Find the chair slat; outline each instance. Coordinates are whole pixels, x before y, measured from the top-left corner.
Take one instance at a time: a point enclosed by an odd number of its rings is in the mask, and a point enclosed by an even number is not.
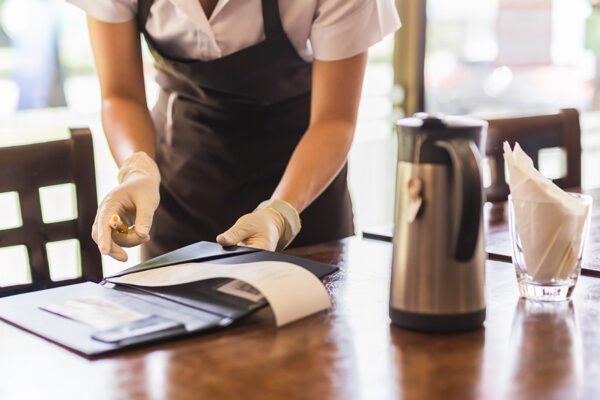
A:
[[[505,181],[503,150],[503,144],[506,140],[512,146],[517,142],[532,159],[536,168],[540,168],[538,157],[540,149],[559,147],[565,149],[567,154],[567,169],[565,177],[553,180],[560,188],[581,187],[581,134],[578,111],[574,109],[563,109],[557,114],[512,118],[493,119],[489,120],[489,124],[486,145],[486,156],[495,161],[495,168],[491,186],[486,189],[486,199],[494,204],[506,201],[510,192],[509,188]]]

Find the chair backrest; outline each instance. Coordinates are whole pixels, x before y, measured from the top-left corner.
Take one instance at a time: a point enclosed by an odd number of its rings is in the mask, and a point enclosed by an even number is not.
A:
[[[24,245],[27,249],[31,279],[31,283],[0,287],[0,296],[3,296],[70,284],[85,281],[100,281],[102,277],[101,257],[91,237],[91,230],[97,207],[96,182],[95,178],[93,144],[90,130],[86,128],[71,129],[71,138],[65,140],[19,146],[0,148],[0,193],[13,192],[18,193],[22,219],[22,226],[0,231],[0,247]],[[66,183],[75,184],[77,218],[72,220],[49,223],[43,222],[39,188]],[[81,276],[67,280],[53,281],[51,278],[46,243],[77,238],[79,245]],[[0,259],[0,269],[9,267],[4,260]]]
[[[541,149],[556,148],[564,149],[567,157],[566,164],[566,175],[553,181],[561,188],[581,187],[581,134],[578,111],[574,109],[564,109],[556,114],[513,118],[491,119],[489,123],[486,146],[486,155],[491,169],[491,186],[486,189],[486,200],[494,203],[506,201],[510,192],[509,188],[506,182],[503,154],[503,142],[507,141],[512,147],[516,141],[533,160],[535,167],[539,169],[539,153]]]

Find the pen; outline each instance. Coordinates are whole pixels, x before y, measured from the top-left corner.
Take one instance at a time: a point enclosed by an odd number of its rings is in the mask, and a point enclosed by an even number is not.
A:
[[[129,230],[134,228],[133,224],[130,228],[120,217],[120,216],[115,214],[111,217],[110,224],[111,228],[116,230],[121,233],[125,233],[125,234],[129,232]]]

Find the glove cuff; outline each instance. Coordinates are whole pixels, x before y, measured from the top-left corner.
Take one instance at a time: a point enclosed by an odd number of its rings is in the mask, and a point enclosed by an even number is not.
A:
[[[153,159],[144,152],[140,151],[132,154],[125,160],[119,171],[118,178],[119,183],[122,183],[134,174],[141,174],[152,178],[160,184],[160,173],[157,165]]]
[[[279,239],[277,250],[283,250],[289,245],[299,232],[301,228],[301,221],[298,212],[292,205],[285,201],[280,199],[271,199],[261,202],[257,208],[257,209],[270,208],[278,212],[283,217],[284,223],[284,230]]]

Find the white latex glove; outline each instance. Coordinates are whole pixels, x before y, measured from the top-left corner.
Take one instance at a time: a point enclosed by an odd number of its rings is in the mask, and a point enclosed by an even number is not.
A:
[[[132,247],[148,241],[150,238],[149,234],[154,214],[160,200],[159,192],[160,174],[156,164],[145,152],[136,152],[126,159],[119,171],[119,185],[107,194],[99,206],[95,221],[92,228],[92,238],[97,243],[101,253],[112,257],[120,261],[127,261],[127,254],[121,247]],[[120,233],[110,227],[110,219],[115,214],[120,216],[127,225],[135,224],[135,228],[127,233]]]
[[[260,204],[254,211],[239,218],[233,226],[225,232],[217,236],[216,240],[220,244],[224,246],[240,245],[272,251],[281,250],[288,246],[298,233],[301,227],[300,220],[298,213],[294,207],[285,201],[277,199],[271,199]]]

